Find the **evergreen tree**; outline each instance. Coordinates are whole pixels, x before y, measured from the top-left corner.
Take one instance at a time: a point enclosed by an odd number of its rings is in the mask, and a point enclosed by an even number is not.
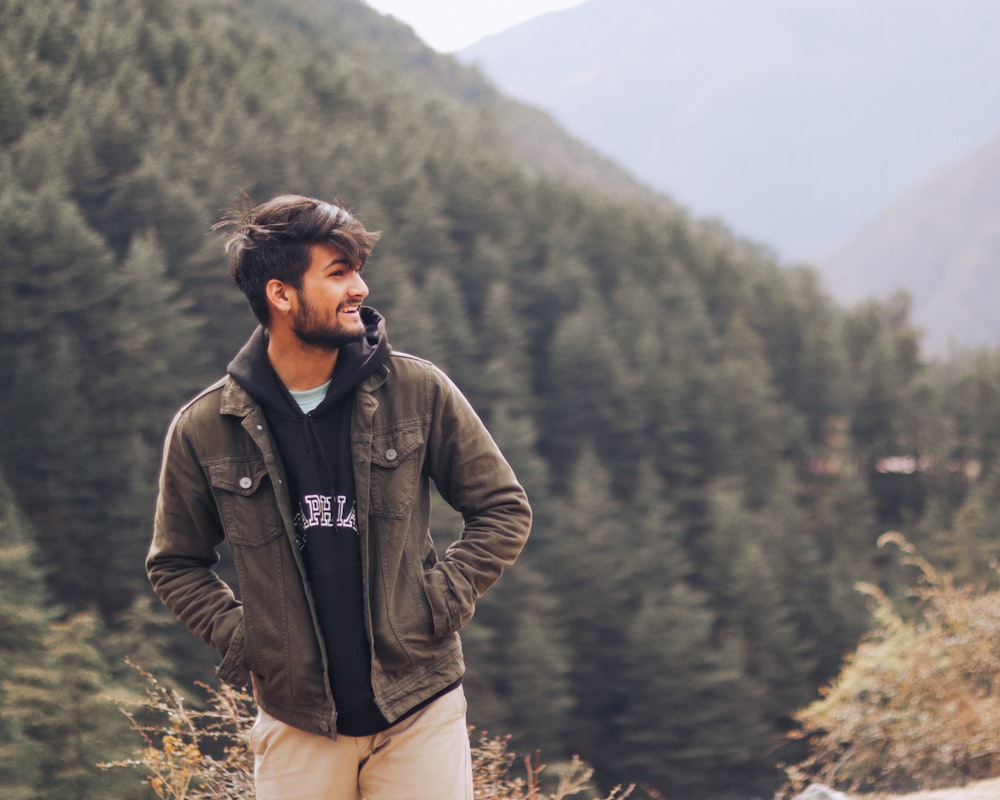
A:
[[[419,290],[420,302],[433,310],[434,336],[434,351],[431,359],[449,374],[462,388],[471,393],[470,387],[482,385],[479,373],[478,343],[476,334],[470,322],[465,303],[457,282],[450,270],[442,267],[432,267]]]
[[[13,700],[10,704],[11,715],[23,726],[25,735],[39,744],[36,763],[42,771],[36,790],[44,796],[69,797],[99,800],[118,795],[136,783],[135,777],[119,771],[103,772],[98,765],[104,761],[127,756],[134,744],[126,721],[109,697],[124,693],[108,679],[109,665],[101,653],[100,643],[104,634],[99,621],[93,614],[82,613],[51,625],[44,639],[44,658],[37,662],[22,665],[10,674],[8,686]]]
[[[439,354],[439,343],[434,317],[426,303],[414,301],[422,291],[404,271],[383,260],[375,268],[371,277],[365,276],[370,282],[370,295],[367,303],[385,312],[389,339],[396,349],[433,361]]]
[[[629,642],[635,648],[622,671],[612,676],[628,701],[618,718],[618,738],[605,743],[613,750],[614,758],[595,755],[595,761],[610,784],[637,774],[667,797],[741,797],[754,786],[765,788],[770,784],[763,755],[776,738],[759,711],[766,694],[762,686],[744,675],[747,643],[736,628],[717,629],[714,616],[694,590],[677,584],[661,598],[650,598],[626,621]]]
[[[630,658],[627,633],[621,622],[623,611],[636,588],[629,580],[637,566],[630,550],[621,546],[618,538],[626,529],[624,507],[611,495],[609,475],[589,448],[583,453],[571,472],[568,493],[552,504],[546,535],[534,545],[541,571],[554,577],[554,594],[559,601],[554,634],[571,644],[569,679],[574,698],[587,714],[577,720],[568,743],[571,749],[596,765],[610,738],[610,721],[627,700],[623,687],[610,677],[620,674],[623,660]]]
[[[34,800],[43,778],[41,758],[47,744],[31,736],[27,728],[32,720],[30,712],[23,708],[13,676],[23,666],[39,662],[45,657],[44,637],[52,615],[46,608],[44,582],[32,559],[32,538],[28,523],[16,505],[13,494],[5,482],[0,481],[0,768],[0,783],[4,788],[4,795],[12,800]]]
[[[178,625],[175,616],[163,606],[151,590],[137,596],[134,602],[106,627],[101,650],[109,666],[108,673],[116,685],[131,686],[136,678],[136,668],[152,672],[160,683],[186,694],[194,684],[215,682],[214,669],[217,663],[216,654],[182,625]]]
[[[995,485],[989,486],[984,485],[973,488],[955,514],[950,529],[937,531],[933,539],[935,546],[934,551],[938,565],[945,567],[958,583],[984,584],[995,583],[997,579],[996,567],[1000,562],[1000,542],[997,537],[996,521],[998,512]]]
[[[751,507],[764,505],[776,479],[780,465],[790,450],[789,443],[795,438],[797,418],[791,409],[782,405],[772,384],[770,366],[765,357],[759,337],[746,324],[741,314],[737,313],[731,321],[723,342],[723,358],[714,374],[711,416],[714,421],[715,441],[720,473],[738,475],[742,481],[745,501]]]
[[[798,330],[791,332],[784,338],[773,337],[769,348],[772,352],[782,346],[794,346],[793,354],[784,359],[788,367],[780,369],[781,362],[769,354],[768,363],[779,362],[773,368],[782,399],[797,411],[803,421],[808,444],[813,447],[823,444],[832,420],[845,414],[849,394],[846,360],[841,338],[843,312],[835,307],[819,285],[819,277],[814,271],[792,270],[788,276],[789,288],[794,297]],[[767,308],[758,308],[757,313],[767,314]]]
[[[615,401],[617,380],[622,363],[618,358],[614,341],[598,333],[601,329],[600,321],[606,314],[596,294],[587,293],[579,309],[563,318],[551,342],[549,359],[541,388],[543,393],[542,420],[539,425],[540,447],[548,462],[558,489],[567,489],[564,481],[569,475],[565,465],[574,464],[586,442],[602,455],[616,451],[619,416]]]
[[[574,650],[559,630],[560,616],[554,588],[529,557],[523,556],[516,566],[479,602],[475,622],[462,634],[470,671],[464,681],[470,698],[470,722],[478,727],[505,733],[514,737],[520,746],[570,756],[565,746],[579,713],[569,677]]]
[[[479,336],[484,363],[479,388],[484,404],[507,406],[511,414],[518,416],[530,414],[535,410],[537,400],[532,389],[532,366],[530,355],[533,348],[515,304],[515,290],[507,282],[495,281],[489,289],[481,315],[478,320]]]
[[[770,506],[763,508],[748,507],[742,492],[730,490],[721,485],[713,490],[711,543],[713,555],[711,566],[703,572],[716,607],[725,623],[741,631],[748,645],[745,672],[765,688],[762,710],[773,727],[772,738],[779,730],[779,722],[810,696],[815,665],[814,642],[829,611],[823,602],[824,577],[814,547],[803,520],[789,504],[794,503],[791,494],[795,490],[785,475],[774,489]]]
[[[751,786],[757,775],[758,748],[776,737],[762,710],[768,696],[760,675],[753,674],[749,651],[754,642],[739,624],[719,613],[709,594],[696,585],[697,573],[684,548],[684,526],[675,509],[665,499],[662,481],[647,463],[636,470],[632,526],[618,539],[623,557],[629,559],[631,598],[620,621],[627,637],[614,680],[624,700],[620,709],[612,716],[613,730],[598,761],[607,784],[625,780],[630,775],[641,775],[660,791],[678,796],[717,796],[721,789]]]
[[[0,57],[0,146],[7,146],[19,139],[26,129],[28,122],[28,116],[21,76],[15,72],[8,55],[4,52]]]
[[[104,557],[113,549],[110,538],[94,541],[91,531],[115,535],[97,522],[104,514],[103,498],[116,485],[114,463],[98,457],[103,445],[89,427],[100,410],[87,404],[88,381],[100,377],[100,350],[115,341],[108,331],[106,311],[113,302],[110,255],[70,202],[46,185],[37,193],[22,192],[10,183],[0,191],[0,353],[7,380],[0,392],[0,410],[7,419],[17,420],[3,440],[3,462],[20,505],[32,515],[39,541],[39,553],[52,586],[60,586],[60,595],[75,604],[92,603],[106,586]],[[81,290],[81,274],[89,277]]]
[[[981,350],[959,360],[955,367],[960,373],[953,379],[953,385],[947,387],[948,411],[954,421],[956,441],[951,455],[974,467],[978,476],[982,476],[984,480],[992,478],[1000,468],[1000,352]]]
[[[815,544],[819,560],[819,577],[813,580],[806,608],[816,609],[809,632],[817,663],[811,686],[819,687],[840,669],[844,655],[852,649],[871,622],[864,596],[854,588],[859,581],[882,583],[885,577],[880,567],[876,542],[882,531],[875,520],[874,505],[863,476],[839,452],[835,461],[839,474],[822,482],[813,480],[812,494],[801,511],[810,522],[795,535],[810,534]]]

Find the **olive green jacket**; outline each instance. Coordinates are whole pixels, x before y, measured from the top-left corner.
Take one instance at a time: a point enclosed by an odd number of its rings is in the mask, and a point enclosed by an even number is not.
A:
[[[517,557],[529,533],[531,514],[526,495],[499,449],[461,392],[442,372],[424,360],[394,352],[380,370],[360,383],[355,393],[351,443],[356,486],[368,636],[372,654],[372,683],[377,704],[390,723],[460,678],[465,670],[458,632],[472,617],[476,600]],[[220,679],[248,686],[251,673],[260,706],[276,718],[306,731],[335,736],[336,714],[328,678],[327,658],[303,560],[298,548],[285,475],[262,408],[238,383],[228,376],[202,393],[176,415],[166,439],[152,543],[145,566],[156,593],[181,621],[221,654]],[[465,518],[462,534],[439,560],[429,534],[431,484]],[[222,540],[228,541],[239,582],[239,599],[214,570]]]

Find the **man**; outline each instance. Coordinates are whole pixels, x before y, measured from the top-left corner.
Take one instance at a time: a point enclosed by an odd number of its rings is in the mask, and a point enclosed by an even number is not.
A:
[[[390,349],[382,316],[362,304],[369,291],[360,273],[378,237],[340,206],[291,194],[278,197],[236,216],[236,229],[227,242],[230,271],[261,325],[229,366],[228,374],[179,411],[167,435],[147,574],[163,602],[222,657],[218,675],[232,684],[252,685],[260,713],[250,735],[258,800],[444,800],[472,798],[471,764],[461,681],[464,665],[458,631],[472,617],[475,601],[517,557],[528,535],[531,516],[525,493],[488,432],[454,384],[431,363]],[[439,560],[429,534],[430,483],[465,519],[461,536]],[[230,545],[241,598],[213,571],[223,539]]]

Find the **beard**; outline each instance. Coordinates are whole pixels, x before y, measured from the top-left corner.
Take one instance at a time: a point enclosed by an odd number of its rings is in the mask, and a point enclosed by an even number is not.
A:
[[[308,347],[329,351],[338,350],[345,345],[364,338],[366,331],[363,324],[355,328],[348,328],[338,321],[332,324],[327,321],[319,319],[320,315],[304,299],[292,323],[293,332],[302,344]]]

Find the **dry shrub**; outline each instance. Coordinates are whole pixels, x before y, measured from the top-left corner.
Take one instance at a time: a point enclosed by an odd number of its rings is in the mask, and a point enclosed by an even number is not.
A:
[[[216,800],[254,797],[252,755],[245,741],[256,715],[253,699],[246,693],[226,684],[217,689],[199,683],[208,697],[205,709],[189,708],[183,696],[173,689],[163,685],[151,674],[133,664],[146,681],[146,698],[140,702],[116,700],[116,704],[142,739],[143,745],[136,758],[102,764],[104,768],[127,767],[140,769],[156,797],[165,800]]]
[[[588,798],[595,797],[591,780],[594,770],[575,757],[560,769],[554,787],[547,793],[542,787],[543,772],[547,769],[537,756],[524,759],[524,776],[514,775],[512,769],[518,757],[508,750],[509,737],[492,737],[482,731],[478,745],[474,745],[472,751],[474,774],[474,797],[478,800],[562,800],[585,793]],[[632,794],[633,787],[624,788],[617,787],[603,800],[623,800]]]
[[[939,576],[899,534],[885,534],[878,545],[894,544],[902,549],[907,563],[920,567],[921,579],[913,593],[919,604],[916,619],[904,619],[878,589],[869,585],[858,586],[875,601],[876,625],[819,700],[796,714],[810,754],[796,766],[785,768],[789,779],[788,791],[797,791],[813,780],[849,791],[899,792],[955,786],[1000,774],[1000,594],[973,587],[956,587],[948,576]]]
[[[104,768],[136,768],[144,774],[143,780],[160,800],[250,800],[254,797],[253,780],[253,757],[248,745],[248,734],[256,715],[255,705],[251,695],[227,685],[217,689],[201,685],[207,696],[205,709],[190,709],[179,692],[159,683],[153,675],[136,666],[146,683],[146,697],[140,702],[116,700],[116,704],[142,739],[143,745],[136,758],[102,764]],[[514,773],[517,756],[509,751],[509,737],[490,737],[483,732],[472,749],[475,800],[560,800],[577,796],[596,797],[591,781],[593,770],[575,757],[547,782],[542,779],[546,768],[536,757],[525,759],[523,776]],[[623,800],[633,792],[631,788],[613,790],[604,800]]]

